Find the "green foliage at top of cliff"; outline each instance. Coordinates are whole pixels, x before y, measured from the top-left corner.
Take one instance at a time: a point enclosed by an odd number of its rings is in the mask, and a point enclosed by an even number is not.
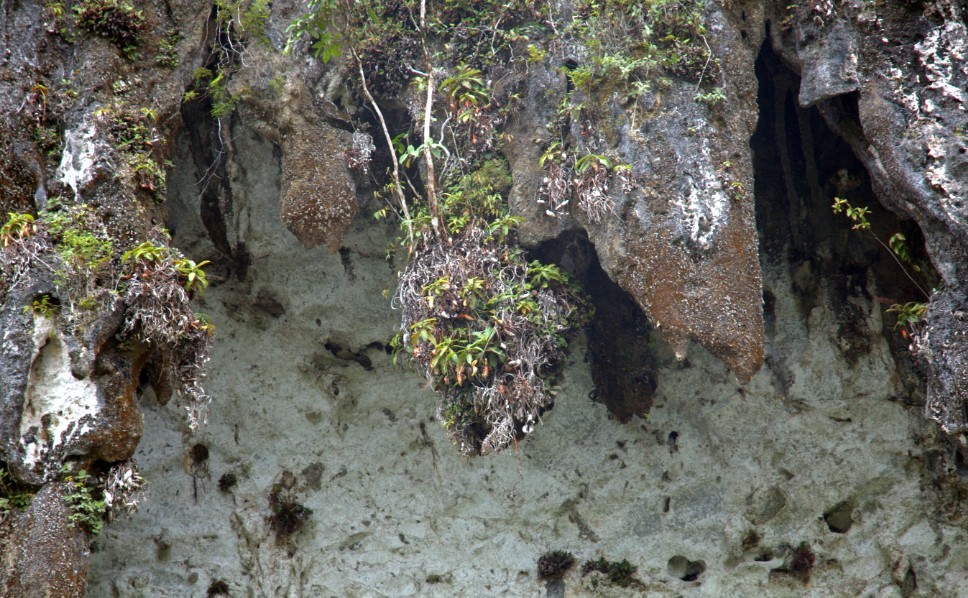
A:
[[[310,0],[307,12],[293,21],[288,30],[287,52],[292,52],[303,38],[310,39],[310,52],[325,63],[347,51],[359,54],[367,74],[388,92],[397,92],[415,75],[407,69],[421,62],[419,36],[425,35],[434,42],[435,61],[466,64],[483,69],[516,60],[543,61],[548,55],[563,62],[566,56],[578,58],[570,76],[575,86],[589,91],[602,88],[610,90],[618,85],[642,90],[650,80],[664,76],[678,77],[697,82],[717,80],[718,63],[705,40],[704,3],[700,0],[579,0],[570,12],[551,2],[516,0],[447,1],[426,6],[426,31],[419,31],[420,2],[404,0]]]
[[[73,9],[77,26],[90,32],[110,40],[123,50],[128,57],[133,57],[134,53],[147,24],[143,11],[136,8],[134,3],[126,0],[84,0],[77,5]]]

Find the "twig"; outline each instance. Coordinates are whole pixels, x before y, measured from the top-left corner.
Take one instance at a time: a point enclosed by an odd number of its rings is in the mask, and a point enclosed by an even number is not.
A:
[[[362,88],[366,98],[373,108],[383,131],[390,155],[393,168],[392,175],[394,182],[394,188],[407,225],[410,246],[412,249],[414,242],[414,234],[412,221],[400,178],[399,163],[390,133],[381,110],[369,90],[361,60],[356,50],[351,49],[361,78]]]
[[[699,92],[705,73],[708,67],[712,57],[712,52],[707,40],[704,35],[700,35],[706,47],[707,51],[707,59],[702,70],[697,83],[696,90],[697,94]]]

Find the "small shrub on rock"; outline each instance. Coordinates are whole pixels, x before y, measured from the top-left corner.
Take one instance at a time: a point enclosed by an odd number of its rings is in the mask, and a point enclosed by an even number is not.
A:
[[[141,34],[146,28],[146,20],[142,10],[136,10],[133,3],[123,0],[85,0],[78,5],[74,7],[76,25],[95,34],[110,40],[127,53],[131,52],[139,43]]]
[[[437,417],[462,453],[484,455],[498,451],[532,431],[542,412],[553,403],[553,394],[545,379],[562,361],[570,332],[580,328],[589,311],[575,284],[555,266],[528,260],[514,238],[518,219],[508,215],[501,195],[488,185],[474,185],[473,173],[454,185],[444,197],[443,210],[452,239],[450,243],[427,243],[418,247],[399,280],[396,301],[402,311],[402,329],[392,344],[409,354],[414,364],[430,381],[439,398]],[[430,220],[427,214],[419,211],[414,218],[418,223]]]

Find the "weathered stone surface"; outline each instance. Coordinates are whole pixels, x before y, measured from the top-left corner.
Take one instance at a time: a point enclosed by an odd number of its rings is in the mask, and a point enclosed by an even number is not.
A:
[[[576,139],[604,138],[632,168],[628,189],[613,180],[607,200],[612,206],[600,223],[573,209],[560,216],[545,214],[547,207],[536,204],[543,171],[535,168],[540,152],[540,139],[548,143],[553,133],[541,124],[554,121],[554,110],[567,93],[564,74],[553,76],[540,66],[529,72],[526,103],[511,123],[514,139],[507,149],[516,183],[509,200],[513,211],[526,219],[521,238],[532,244],[580,226],[586,229],[606,272],[638,301],[654,326],[684,360],[688,340],[694,339],[726,363],[741,380],[749,380],[762,365],[763,341],[760,278],[752,200],[752,177],[748,140],[755,126],[755,88],[751,81],[756,49],[744,44],[738,31],[727,26],[727,16],[715,10],[708,17],[712,24],[709,40],[715,55],[722,57],[724,103],[710,110],[695,101],[696,85],[685,82],[671,82],[672,89],[660,94],[647,93],[626,107],[617,93],[598,108],[605,116],[572,120],[570,135]],[[577,95],[578,100],[593,104],[600,99]]]
[[[319,66],[311,63],[292,63],[270,48],[252,48],[250,67],[239,73],[233,84],[241,87],[267,90],[269,80],[284,72],[285,82],[277,86],[278,91],[252,94],[241,111],[249,126],[280,146],[282,155],[282,183],[279,208],[283,222],[307,249],[323,244],[333,253],[339,249],[342,238],[359,210],[354,184],[348,169],[346,155],[352,146],[352,137],[349,132],[334,127],[330,122],[339,120],[339,112],[328,99],[314,99],[306,80],[319,77]]]
[[[345,160],[355,119],[372,120],[331,66],[279,57],[287,25],[303,4],[273,2],[265,46],[251,42],[227,84],[239,110],[214,121],[204,106],[178,110],[195,68],[212,65],[221,43],[211,2],[144,3],[149,25],[140,60],[129,61],[106,39],[83,35],[71,44],[57,35],[39,1],[3,4],[0,76],[0,210],[36,211],[54,194],[93,206],[121,247],[141,241],[153,225],[170,225],[180,245],[219,263],[203,307],[216,319],[221,343],[212,362],[211,389],[216,399],[210,427],[190,436],[173,408],[148,401],[143,425],[137,380],[149,354],[116,346],[122,308],[107,305],[77,337],[22,312],[34,296],[58,291],[42,277],[2,298],[0,364],[0,458],[18,482],[37,486],[66,459],[118,461],[137,451],[157,490],[142,512],[108,530],[88,595],[177,596],[209,594],[224,587],[241,595],[537,595],[547,590],[533,578],[534,562],[549,548],[571,549],[581,558],[628,559],[638,566],[642,593],[728,595],[952,595],[965,586],[965,459],[968,278],[966,110],[968,39],[963,5],[946,1],[927,3],[847,1],[787,5],[740,1],[708,5],[705,39],[722,62],[717,81],[726,99],[712,109],[693,101],[699,86],[674,78],[630,104],[617,98],[594,98],[603,115],[597,130],[572,121],[569,136],[596,135],[632,167],[630,188],[612,182],[601,222],[578,210],[549,217],[535,200],[543,178],[537,162],[568,82],[557,64],[531,64],[500,84],[525,77],[503,148],[514,174],[511,210],[527,219],[520,236],[530,246],[584,229],[606,273],[632,295],[654,326],[623,335],[654,368],[639,387],[648,393],[623,420],[652,407],[649,418],[619,425],[585,397],[593,390],[580,343],[563,374],[556,407],[518,452],[484,461],[462,462],[429,420],[433,410],[422,382],[391,367],[384,346],[398,320],[380,296],[395,281],[384,252],[392,231],[362,219],[373,183],[352,177]],[[750,143],[757,119],[755,62],[765,40],[792,70],[772,109],[777,122],[796,117],[801,133],[817,130],[785,97],[814,108],[861,161],[879,202],[919,225],[943,287],[933,294],[922,346],[929,396],[923,398],[913,367],[884,322],[881,303],[896,292],[869,265],[869,247],[816,233],[829,180],[794,181],[781,193],[757,173],[757,201],[787,199],[789,227],[767,239],[769,250],[757,252]],[[6,519],[2,555],[5,594],[77,595],[85,577],[83,538],[66,524],[60,485],[46,483],[29,510]],[[96,126],[96,110],[116,102],[157,109],[162,129],[200,132],[194,169],[182,149],[166,206],[136,187]],[[81,96],[58,115],[67,150],[47,158],[32,137],[40,108],[34,87],[68,78]],[[289,497],[314,511],[304,530],[284,540],[273,536],[270,496],[285,472],[294,472]],[[801,157],[816,180],[815,149],[835,145],[774,126],[785,172]],[[180,33],[173,69],[155,64],[153,54],[167,33]],[[568,593],[609,595],[576,569],[563,582]],[[28,465],[25,436],[41,435],[40,462]],[[382,98],[405,120],[407,98]],[[949,439],[921,418],[926,411],[954,435]],[[49,416],[77,414],[64,430]],[[173,147],[158,142],[157,160],[173,155]],[[46,330],[46,350],[33,337]]]
[[[70,510],[65,500],[67,488],[63,483],[47,485],[33,497],[30,505],[24,512],[16,511],[0,524],[0,542],[4,547],[0,564],[0,586],[5,596],[80,598],[87,595],[85,591],[89,570],[89,536],[70,521]]]
[[[933,264],[943,280],[943,302],[965,302],[968,285],[968,178],[968,147],[963,133],[968,127],[968,94],[968,36],[963,5],[945,2],[917,7],[901,3],[876,6],[856,1],[841,5],[822,3],[796,9],[797,20],[791,30],[773,29],[773,42],[790,64],[801,66],[801,106],[819,102],[820,110],[835,132],[847,141],[868,172],[879,201],[902,217],[913,218],[921,228]],[[947,343],[944,358],[935,352],[928,368],[930,417],[956,417],[942,421],[950,432],[968,430],[964,422],[955,424],[966,408],[964,389],[953,380],[966,378],[966,371],[952,377],[952,366],[965,363],[965,347]],[[938,336],[949,337],[942,329],[951,325],[950,338],[959,336],[960,325],[955,319],[941,318],[933,310],[930,324]]]
[[[962,515],[939,516],[940,493],[955,492],[955,484],[933,480],[948,453],[900,373],[883,334],[882,307],[868,297],[843,301],[824,291],[806,318],[800,313],[800,294],[786,263],[765,266],[763,277],[773,296],[766,344],[770,362],[742,386],[722,363],[694,344],[682,364],[655,334],[641,339],[658,361],[656,396],[649,417],[620,424],[586,396],[594,388],[581,342],[563,372],[555,407],[516,452],[468,461],[460,457],[431,418],[435,408],[422,379],[394,368],[381,346],[399,320],[379,293],[395,279],[382,254],[388,230],[360,218],[344,242],[346,257],[307,250],[284,228],[273,201],[280,170],[266,139],[249,134],[237,157],[251,184],[245,193],[251,279],[211,288],[205,306],[220,325],[218,343],[208,384],[215,397],[208,428],[186,439],[176,411],[146,402],[146,435],[136,457],[155,486],[140,512],[107,528],[92,562],[91,594],[138,596],[202,594],[222,581],[232,594],[544,595],[546,588],[535,577],[535,562],[549,549],[571,550],[580,559],[628,559],[654,595],[852,595],[881,592],[897,596],[911,570],[923,595],[952,593],[963,581]],[[292,498],[314,511],[302,532],[279,543],[270,525],[270,495],[285,469],[295,476]],[[870,348],[850,363],[841,347],[839,314],[854,301],[859,305],[858,327],[870,338]],[[808,586],[794,576],[777,574],[802,541],[818,556]],[[576,567],[563,581],[568,596],[628,595],[629,591],[597,586]],[[822,516],[843,503],[854,504],[847,534],[831,531]],[[668,563],[678,556],[707,567],[694,581],[683,581]],[[276,318],[256,305],[266,289],[285,299],[286,312]],[[177,231],[201,231],[193,212],[173,213]],[[199,443],[209,451],[204,467],[193,466],[190,455]],[[839,279],[818,277],[809,284],[836,289]],[[326,343],[352,348],[352,352],[330,352]],[[369,369],[362,366],[353,352],[367,355]],[[200,248],[205,237],[185,240]]]

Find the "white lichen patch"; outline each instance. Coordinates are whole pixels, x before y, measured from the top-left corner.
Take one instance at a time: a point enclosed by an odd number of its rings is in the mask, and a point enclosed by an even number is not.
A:
[[[961,104],[968,102],[968,95],[962,85],[968,75],[968,63],[965,58],[968,53],[968,32],[963,24],[948,20],[943,26],[932,29],[925,37],[924,41],[914,46],[919,55],[926,77],[930,83],[926,88],[938,91],[944,96],[952,99]]]
[[[97,142],[96,128],[93,123],[86,123],[75,129],[65,131],[65,142],[61,162],[57,171],[57,178],[74,191],[75,198],[79,197],[80,190],[87,186],[95,177],[98,158],[99,154],[106,151],[102,143]]]
[[[699,171],[697,175],[685,175],[685,189],[673,202],[680,210],[681,223],[690,242],[704,251],[712,247],[719,232],[727,223],[729,198],[710,161],[708,146],[702,149],[703,160],[697,164]]]
[[[79,380],[72,374],[69,354],[60,334],[52,320],[36,314],[33,337],[34,348],[20,427],[20,442],[24,450],[24,465],[32,469],[56,449],[87,432],[100,409],[96,386],[90,379]]]

